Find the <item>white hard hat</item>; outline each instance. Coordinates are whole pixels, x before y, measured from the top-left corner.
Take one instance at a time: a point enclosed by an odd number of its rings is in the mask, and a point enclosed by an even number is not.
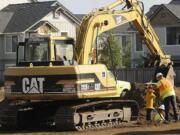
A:
[[[160,78],[158,77],[163,76],[163,74],[161,73],[157,73],[156,76],[156,78]]]
[[[165,110],[165,106],[163,104],[157,109]]]

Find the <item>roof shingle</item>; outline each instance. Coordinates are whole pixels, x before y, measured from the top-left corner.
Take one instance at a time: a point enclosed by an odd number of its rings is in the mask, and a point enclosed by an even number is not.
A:
[[[13,13],[11,12],[0,12],[0,33],[3,33],[8,24],[11,19],[13,15]]]
[[[179,20],[180,18],[180,5],[171,4],[168,4],[164,6],[169,9]]]
[[[40,20],[42,18],[46,15],[51,11],[54,9],[58,8],[50,6],[55,2],[53,1],[49,1],[51,2],[43,2],[31,3],[17,4],[13,5],[9,5],[3,9],[2,10],[1,12],[12,12],[14,14],[11,19],[4,31],[4,33],[19,32],[23,32],[33,24]]]
[[[28,3],[9,5],[0,11],[0,15],[4,13],[2,12],[11,12],[13,15],[9,21],[7,25],[4,29],[3,33],[22,32],[24,32],[38,22],[49,13],[61,7],[61,8],[65,10],[65,14],[66,12],[70,17],[71,15],[71,19],[75,20],[75,22],[80,22],[72,13],[61,4],[59,2],[55,1],[48,1],[46,2],[40,2]],[[59,4],[56,4],[57,3]],[[2,31],[2,28],[1,29]]]
[[[147,16],[149,19],[153,19],[151,18],[154,17],[162,7],[164,7],[168,9],[171,13],[179,19],[180,19],[180,0],[175,0],[179,2],[179,4],[174,4],[173,1],[168,4],[156,5],[152,6],[147,14]]]

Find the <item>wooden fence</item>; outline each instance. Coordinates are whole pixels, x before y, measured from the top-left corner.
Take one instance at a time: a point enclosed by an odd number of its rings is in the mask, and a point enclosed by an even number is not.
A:
[[[150,82],[148,81],[152,80],[154,73],[155,69],[153,68],[127,68],[125,69],[120,69],[117,71],[118,79],[121,80],[132,82],[143,83]],[[175,84],[176,86],[180,86],[180,66],[179,68],[175,68],[176,75],[175,80]],[[3,81],[4,77],[4,72],[1,68],[0,70],[0,82]]]
[[[130,82],[145,83],[151,81],[154,75],[155,71],[155,69],[153,68],[133,68],[127,69],[127,68],[125,69],[119,69],[117,72],[119,81],[120,80],[128,81]],[[180,86],[180,67],[178,68],[174,68],[174,69],[176,73],[175,79],[174,81],[176,86]]]
[[[149,82],[153,77],[154,73],[154,69],[150,68],[142,68],[144,69],[133,68],[127,69],[128,68],[124,69],[119,69],[117,72],[118,78],[119,80],[123,80],[131,82],[136,82],[140,83]]]

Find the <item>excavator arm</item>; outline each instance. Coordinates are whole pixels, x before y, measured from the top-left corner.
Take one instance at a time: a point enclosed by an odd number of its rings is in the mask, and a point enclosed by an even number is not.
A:
[[[81,25],[80,30],[77,41],[76,47],[77,55],[76,60],[77,60],[79,64],[90,64],[93,57],[93,54],[94,44],[98,35],[102,33],[122,25],[128,23],[132,23],[143,38],[148,48],[152,55],[155,59],[153,61],[153,66],[164,67],[170,67],[171,63],[172,63],[169,55],[167,55],[161,47],[160,44],[158,37],[149,22],[143,11],[142,6],[141,8],[141,3],[136,0],[117,0],[117,1],[103,8],[99,9],[96,11],[91,13],[84,18]],[[125,6],[119,10],[115,9],[122,6]],[[165,75],[167,75],[169,71],[167,69]]]

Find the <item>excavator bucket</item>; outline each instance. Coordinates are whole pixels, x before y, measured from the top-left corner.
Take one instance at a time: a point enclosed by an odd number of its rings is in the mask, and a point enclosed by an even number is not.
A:
[[[172,65],[168,65],[168,66],[163,65],[161,66],[156,68],[156,70],[154,76],[154,80],[153,78],[154,82],[157,82],[156,78],[156,74],[160,72],[165,76],[163,77],[166,77],[174,86],[174,79],[176,74],[175,73],[174,69]]]

